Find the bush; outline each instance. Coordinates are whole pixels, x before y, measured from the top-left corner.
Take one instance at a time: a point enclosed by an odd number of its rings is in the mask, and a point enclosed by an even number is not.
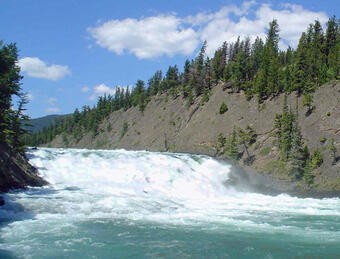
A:
[[[223,102],[220,107],[219,112],[221,114],[223,114],[228,111],[228,108],[225,102]]]
[[[323,159],[320,151],[317,149],[312,155],[310,159],[310,166],[311,170],[313,170],[321,166],[323,162]]]
[[[261,149],[259,154],[262,156],[265,156],[269,154],[271,150],[271,147],[265,147]]]
[[[222,135],[224,134],[220,133],[219,134],[217,138],[217,142],[218,148],[223,148],[226,144],[226,138]]]
[[[121,132],[120,137],[121,140],[127,132],[128,130],[128,123],[126,122],[124,122]]]
[[[327,138],[323,137],[321,137],[319,141],[320,141],[320,143],[324,144],[327,140]]]

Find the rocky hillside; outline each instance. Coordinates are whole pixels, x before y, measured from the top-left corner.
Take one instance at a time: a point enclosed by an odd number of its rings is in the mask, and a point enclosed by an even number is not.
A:
[[[182,152],[205,154],[225,158],[223,154],[219,153],[217,140],[220,133],[228,138],[234,129],[245,128],[249,125],[254,129],[257,135],[256,141],[248,149],[249,155],[253,158],[249,166],[261,174],[289,183],[294,180],[287,173],[286,164],[280,161],[275,135],[274,123],[275,115],[281,113],[284,102],[284,94],[267,100],[259,104],[255,97],[248,101],[244,93],[232,93],[230,89],[223,82],[212,89],[209,100],[203,104],[199,98],[191,106],[180,96],[172,96],[168,94],[162,94],[153,96],[143,112],[139,111],[138,107],[132,107],[126,111],[120,110],[114,112],[100,124],[99,134],[94,137],[86,133],[78,142],[72,136],[58,135],[48,146],[55,147],[97,148],[110,149],[122,148],[133,150],[140,150]],[[317,149],[321,151],[323,162],[320,167],[312,171],[309,181],[302,179],[293,184],[295,189],[323,193],[340,193],[340,165],[339,158],[332,159],[329,142],[333,141],[337,150],[336,155],[340,156],[340,82],[333,82],[318,88],[313,95],[314,107],[312,113],[307,115],[307,108],[302,106],[302,98],[293,93],[287,96],[287,105],[293,109],[298,106],[298,121],[304,141],[311,153]],[[249,167],[243,162],[248,157],[240,145],[239,147],[242,156],[239,162],[243,167]],[[228,110],[220,115],[220,107],[223,102],[227,105]]]
[[[11,189],[24,188],[28,186],[41,186],[47,184],[47,182],[37,175],[37,169],[30,165],[25,157],[19,153],[14,151],[6,144],[0,142],[0,192],[5,192]]]

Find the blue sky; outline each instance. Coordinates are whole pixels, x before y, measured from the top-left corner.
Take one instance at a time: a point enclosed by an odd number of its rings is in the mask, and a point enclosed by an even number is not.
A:
[[[281,49],[290,45],[295,47],[300,33],[306,29],[307,25],[317,19],[324,25],[330,15],[340,16],[337,1],[234,1],[212,0],[133,1],[103,0],[99,1],[75,0],[0,0],[0,39],[7,43],[16,42],[19,49],[19,63],[23,75],[22,88],[29,96],[31,100],[27,107],[27,113],[33,118],[51,114],[63,114],[73,112],[75,108],[94,104],[98,96],[105,93],[113,93],[116,86],[132,85],[139,79],[146,80],[158,69],[166,70],[169,65],[178,64],[181,70],[185,58],[194,58],[204,39],[208,41],[208,55],[212,53],[224,41],[233,42],[237,36],[264,37],[267,23],[274,18],[278,19],[281,30]]]

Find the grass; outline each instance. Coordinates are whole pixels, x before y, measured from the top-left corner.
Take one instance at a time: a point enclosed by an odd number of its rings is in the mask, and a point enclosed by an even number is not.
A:
[[[270,160],[263,168],[263,170],[268,173],[278,175],[280,179],[290,179],[289,175],[288,174],[288,170],[286,167],[286,163],[282,161],[278,160]]]
[[[269,154],[271,150],[271,147],[267,146],[269,147],[265,147],[261,149],[259,153],[261,156],[265,156]]]

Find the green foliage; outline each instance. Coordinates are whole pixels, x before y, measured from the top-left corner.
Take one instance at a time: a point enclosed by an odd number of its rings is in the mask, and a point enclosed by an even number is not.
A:
[[[317,149],[318,150],[315,150],[313,154],[311,156],[309,162],[309,166],[311,170],[313,170],[321,166],[323,162],[323,160],[321,152]]]
[[[228,157],[234,160],[238,160],[240,158],[240,154],[238,150],[238,143],[236,130],[234,129],[232,133],[229,137],[227,141],[226,146],[225,152]]]
[[[124,122],[120,133],[120,139],[122,139],[125,135],[127,133],[128,129],[129,126],[127,122]]]
[[[225,136],[221,133],[220,132],[217,138],[217,146],[218,150],[223,150],[223,149],[225,146],[227,142],[226,137],[223,137]]]
[[[69,145],[69,141],[67,136],[64,132],[62,135],[62,137],[63,145],[67,147]]]
[[[303,106],[307,108],[306,115],[307,116],[311,114],[315,108],[315,106],[313,106],[313,98],[311,94],[307,93],[306,92],[303,96],[302,102]]]
[[[112,125],[110,122],[107,126],[107,132],[111,132],[112,130]]]
[[[287,165],[284,161],[278,160],[270,160],[264,165],[263,170],[266,172],[270,173],[274,173],[281,176],[280,177],[280,178],[285,179],[289,178],[287,175]]]
[[[228,108],[225,102],[221,102],[223,103],[220,105],[219,113],[222,114],[223,114],[228,111]]]
[[[27,121],[30,119],[24,114],[25,106],[28,102],[26,95],[21,92],[20,81],[22,78],[20,75],[20,69],[18,65],[18,51],[15,44],[4,44],[0,40],[0,142],[4,142],[10,145],[15,152],[23,152],[25,151],[23,140],[25,140],[24,135],[27,131]],[[12,97],[15,96],[19,99],[16,111],[13,107],[13,102]]]
[[[315,176],[312,172],[308,171],[307,170],[303,176],[303,178],[307,185],[312,185],[314,181]]]
[[[261,149],[259,154],[262,156],[265,156],[269,154],[271,150],[271,147],[265,147]]]
[[[324,144],[327,140],[327,138],[325,137],[321,137],[319,141],[320,141],[320,143]]]
[[[287,101],[285,97],[285,100],[282,114],[277,115],[274,122],[274,126],[276,130],[276,134],[278,146],[280,151],[280,159],[290,165],[290,169],[289,174],[296,179],[300,179],[307,172],[306,167],[308,163],[309,156],[309,152],[307,146],[304,146],[301,131],[298,125],[297,112],[295,115],[292,111],[288,110]]]

